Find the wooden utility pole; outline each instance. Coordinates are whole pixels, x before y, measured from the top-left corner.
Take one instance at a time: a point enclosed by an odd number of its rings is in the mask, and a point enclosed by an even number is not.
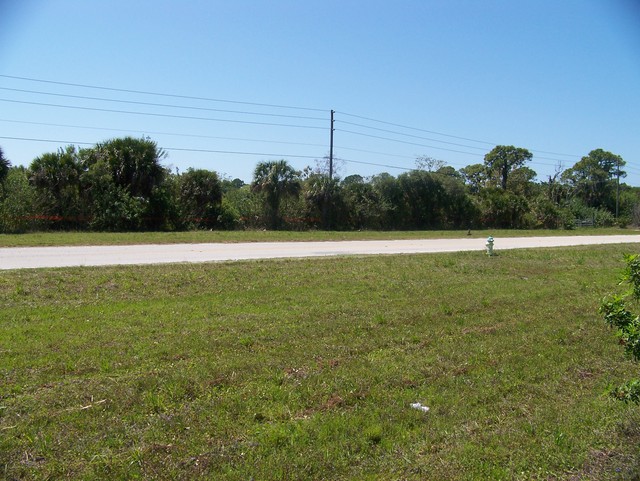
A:
[[[617,156],[617,175],[616,196],[616,212],[615,217],[617,221],[619,214],[619,206],[620,184],[620,156]]]
[[[330,126],[330,139],[329,162],[329,179],[331,180],[333,176],[333,148],[334,126],[334,117],[335,111],[331,109]]]
[[[331,110],[330,123],[330,138],[329,161],[329,174],[328,181],[325,187],[322,211],[322,220],[323,228],[328,229],[330,226],[330,204],[330,195],[329,190],[331,189],[333,174],[333,144],[334,122],[334,110]]]

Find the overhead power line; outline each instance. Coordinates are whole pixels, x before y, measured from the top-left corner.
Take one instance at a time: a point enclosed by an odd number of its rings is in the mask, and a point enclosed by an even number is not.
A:
[[[434,149],[467,155],[476,156],[480,155],[477,153],[446,148],[444,147],[423,144],[385,137],[347,130],[341,129],[336,129],[336,131],[373,138],[388,141],[404,144]],[[560,159],[557,159],[539,156],[536,156],[535,159],[550,160],[556,162],[564,162]],[[542,162],[537,162],[537,160],[531,162],[535,164],[546,165],[556,165]]]
[[[318,156],[301,155],[297,155],[278,153],[251,152],[241,151],[228,151],[222,150],[200,149],[185,148],[169,147],[163,147],[163,150],[170,151],[184,151],[188,152],[211,153],[226,154],[243,155],[247,155],[269,157],[290,158],[313,159],[318,159]]]
[[[24,88],[0,87],[4,91],[91,101],[135,105],[163,109],[181,109],[214,112],[237,115],[249,115],[310,121],[304,124],[271,122],[254,120],[208,117],[175,113],[151,112],[71,105],[1,98],[0,102],[56,108],[175,119],[304,129],[327,130],[327,126],[309,125],[315,121],[328,121],[324,117],[309,115],[294,115],[290,113],[262,112],[252,110],[238,110],[191,105],[175,105],[182,102],[169,103],[135,100],[126,100],[127,96],[123,95],[118,98],[50,92]],[[330,131],[343,133],[423,148],[478,157],[497,143],[387,121],[350,113],[338,111],[339,117],[361,119],[362,123],[336,118],[337,123],[359,128],[355,130],[333,128],[333,119]],[[0,74],[0,78],[37,83],[103,91],[195,101],[200,102],[218,102],[236,105],[245,105],[270,109],[292,109],[300,111],[328,113],[332,110],[287,105],[242,101],[111,87],[103,85],[93,85]],[[145,135],[168,135],[207,139],[229,140],[275,144],[325,147],[327,145],[234,137],[221,137],[205,135],[148,131],[143,129],[138,131]],[[529,149],[535,156],[532,164],[556,166],[582,156],[534,149]],[[131,132],[131,130],[32,122],[23,122],[0,119],[0,121],[59,127]],[[336,148],[397,159],[413,157],[337,145]],[[411,170],[411,168],[353,160],[347,162],[399,169]],[[176,150],[229,153],[246,153],[243,151],[224,151],[199,149],[172,149]],[[263,154],[259,152],[246,152],[247,155],[269,155],[282,156],[282,154]],[[566,159],[547,157],[539,154],[562,157]],[[317,158],[312,156],[290,156],[304,158]],[[539,160],[553,161],[557,164],[550,164]],[[428,138],[419,133],[432,134]],[[626,170],[636,170],[628,165]],[[381,128],[387,126],[395,128]]]
[[[468,148],[481,150],[486,151],[486,147],[481,147],[471,146],[464,144],[455,143],[426,137],[403,133],[391,130],[372,127],[356,123],[349,122],[345,121],[339,121],[339,123],[365,128],[377,131],[399,135],[407,137],[412,138],[431,141],[451,145]]]
[[[96,143],[65,140],[55,140],[51,139],[31,138],[19,137],[5,136],[0,136],[0,139],[22,141],[39,142],[50,143],[54,143],[72,145],[94,145]]]
[[[243,155],[249,155],[271,157],[296,158],[313,159],[317,159],[319,156],[299,155],[276,153],[254,152],[221,150],[184,148],[176,147],[167,147],[161,146],[162,150],[167,151],[183,151],[188,152],[211,153]],[[0,139],[23,141],[64,144],[71,145],[95,145],[95,143],[55,139],[29,138],[4,136],[0,136]]]
[[[184,95],[140,90],[128,89],[76,83],[56,81],[51,80],[1,74],[2,78],[57,85],[68,86],[108,91],[149,95],[174,98],[235,104],[311,111],[320,112],[327,112],[326,109],[304,107],[242,101],[205,97]],[[450,134],[382,120],[346,112],[338,111],[340,115],[351,117],[410,130],[427,133],[460,140],[488,145],[496,145],[498,143]],[[565,157],[580,158],[580,155],[561,153],[535,149],[529,149],[534,152]],[[480,148],[461,144],[451,143],[458,146],[475,149]],[[424,138],[425,140],[448,143],[440,140]],[[362,127],[375,129],[374,127],[362,126]],[[130,102],[133,103],[146,104],[142,102]],[[315,120],[325,120],[317,118],[311,118]],[[253,113],[259,115],[270,115],[268,114],[261,114]]]
[[[340,129],[336,129],[336,131],[356,135],[372,138],[388,141],[409,145],[412,145],[421,147],[430,148],[452,152],[465,154],[469,155],[478,156],[478,153],[469,152],[457,150],[440,147],[402,140],[359,132],[348,130]]]
[[[319,159],[319,156],[302,155],[266,152],[253,152],[229,150],[202,149],[173,147],[161,147],[166,151],[174,151],[223,154],[232,155],[247,155],[267,157],[310,159]],[[33,138],[4,136],[0,136],[0,139],[22,141],[49,143],[72,145],[96,145],[96,142],[90,142],[54,139]],[[347,159],[340,157],[339,160],[348,163],[395,169],[399,170],[408,171],[414,170],[416,168],[389,164]],[[395,155],[349,148],[341,147],[341,149],[346,150],[360,151],[368,153],[391,156],[397,158],[409,158],[409,156],[399,156]],[[277,143],[296,145],[325,147],[324,145],[271,141]],[[252,139],[228,138],[222,138],[229,140],[238,140],[262,142],[271,142],[262,140]],[[626,165],[624,169],[638,172],[640,171],[632,166]],[[545,163],[531,162],[535,164],[550,165]]]
[[[204,101],[256,106],[276,108],[322,112],[327,112],[326,109],[311,108],[298,106],[293,106],[273,104],[223,99],[194,96],[139,90],[127,89],[110,87],[93,85],[74,83],[24,77],[0,74],[0,77],[26,81],[50,84],[76,87],[100,90],[148,95],[172,98],[177,98]]]
[[[340,160],[347,163],[351,163],[365,165],[380,167],[409,171],[413,170],[414,168],[403,167],[394,165],[384,164],[369,162],[353,160],[341,158],[338,159]]]
[[[364,149],[353,148],[342,146],[340,146],[336,149],[343,150],[347,150],[355,152],[367,153],[369,154],[380,155],[395,158],[403,158],[416,160],[416,156],[403,155],[384,152],[373,151]]]
[[[344,112],[336,112],[343,115],[379,123],[407,129],[417,131],[433,134],[456,139],[480,143],[490,145],[497,145],[493,142],[491,142],[473,139],[444,133],[400,124],[389,122],[358,115],[348,113]]]
[[[246,115],[251,115],[297,119],[326,121],[326,118],[317,117],[303,116],[257,112],[232,110],[190,106],[181,105],[165,104],[127,100],[104,98],[46,92],[30,90],[9,88],[0,86],[0,90],[51,96],[88,100],[148,106],[191,110],[241,114]]]
[[[422,132],[438,135],[446,137],[489,145],[498,145],[498,143],[458,136],[440,132],[414,127],[396,123],[389,122],[368,117],[342,112],[336,112],[343,115],[378,123],[407,129]],[[529,149],[533,152],[538,152],[551,155],[555,155],[567,157],[580,158],[581,155],[560,153],[535,149]],[[373,129],[373,127],[367,127]]]
[[[190,116],[158,113],[146,112],[140,112],[92,107],[74,106],[17,100],[0,98],[0,101],[13,103],[51,107],[58,108],[115,113],[158,117],[173,118],[191,120],[196,120],[245,124],[269,126],[287,127],[325,130],[326,127],[304,125],[292,124],[286,124],[241,120]]]
[[[160,135],[195,138],[221,140],[227,140],[249,142],[278,144],[314,147],[326,147],[326,144],[320,144],[297,142],[247,138],[233,137],[216,136],[197,134],[190,134],[170,132],[155,131],[98,127],[51,123],[0,119],[0,122],[14,123],[52,127],[81,129],[103,131],[131,133],[133,132],[142,135]]]

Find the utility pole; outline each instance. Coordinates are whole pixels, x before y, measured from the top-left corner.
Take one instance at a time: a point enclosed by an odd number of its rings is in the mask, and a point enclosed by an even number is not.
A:
[[[617,175],[616,196],[616,212],[615,217],[617,221],[619,214],[619,206],[620,184],[620,156],[617,156]]]
[[[331,187],[333,175],[333,144],[334,122],[334,116],[335,110],[330,110],[330,138],[329,161],[329,174],[328,181],[325,188],[322,210],[322,222],[324,230],[330,227],[329,215],[330,203],[330,195],[329,191]]]
[[[333,149],[334,127],[334,117],[335,111],[331,109],[330,115],[331,113],[330,122],[330,139],[329,162],[329,179],[332,180],[333,174]]]

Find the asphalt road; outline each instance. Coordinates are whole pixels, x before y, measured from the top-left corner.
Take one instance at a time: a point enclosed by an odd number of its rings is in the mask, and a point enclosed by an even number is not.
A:
[[[257,259],[368,255],[403,254],[473,251],[485,251],[485,239],[455,239],[317,242],[224,243],[108,246],[37,247],[15,248],[0,248],[0,270],[58,267],[148,264],[216,262]],[[496,252],[508,249],[558,247],[565,246],[628,243],[640,243],[640,235],[616,235],[612,236],[572,236],[548,237],[496,238],[494,246]]]

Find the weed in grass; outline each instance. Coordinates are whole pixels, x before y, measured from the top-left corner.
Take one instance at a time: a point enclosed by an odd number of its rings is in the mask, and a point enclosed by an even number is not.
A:
[[[376,424],[366,428],[364,432],[364,436],[369,444],[376,445],[380,444],[383,438],[383,429],[381,425]]]

